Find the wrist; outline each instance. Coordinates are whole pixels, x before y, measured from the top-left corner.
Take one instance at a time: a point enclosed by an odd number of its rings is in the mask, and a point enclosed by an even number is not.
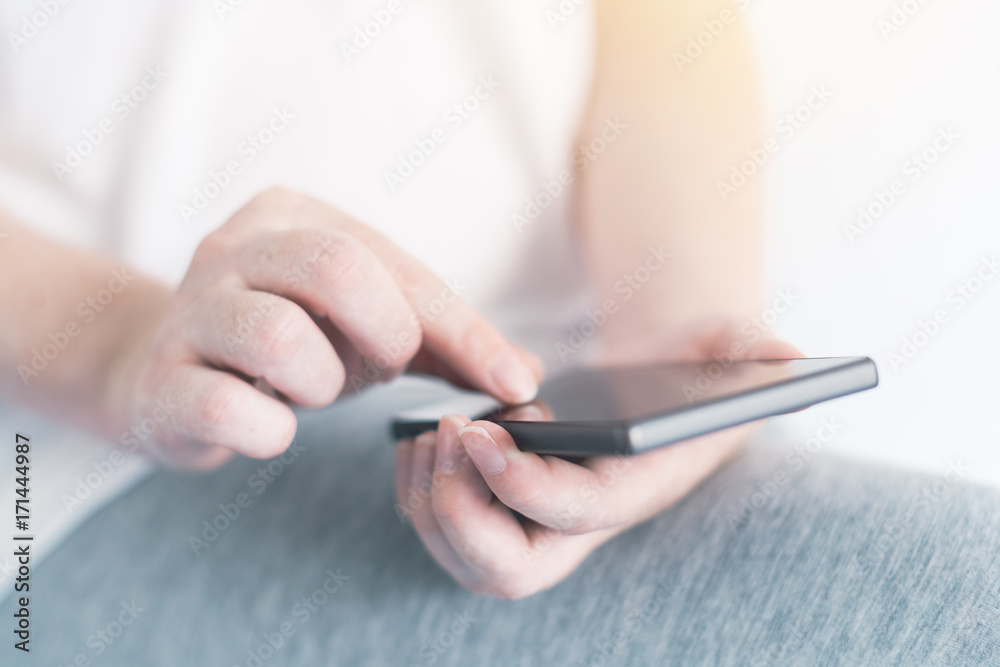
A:
[[[101,383],[100,398],[100,430],[113,438],[128,428],[135,418],[136,397],[140,389],[140,379],[148,362],[155,337],[172,298],[171,290],[148,279],[142,279],[135,289],[117,321],[113,347],[110,352]]]

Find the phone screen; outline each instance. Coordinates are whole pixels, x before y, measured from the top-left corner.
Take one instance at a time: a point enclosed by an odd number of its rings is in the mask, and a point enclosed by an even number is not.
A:
[[[678,410],[733,394],[739,394],[799,377],[823,372],[845,364],[844,358],[813,358],[807,359],[726,362],[722,361],[658,364],[627,367],[574,369],[543,384],[535,401],[526,405],[534,406],[537,410],[524,410],[525,406],[506,407],[490,417],[499,421],[564,421],[573,422],[629,420],[647,415]]]

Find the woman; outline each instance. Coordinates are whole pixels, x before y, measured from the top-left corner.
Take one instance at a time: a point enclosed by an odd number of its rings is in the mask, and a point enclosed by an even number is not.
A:
[[[730,664],[807,659],[830,664],[946,654],[905,640],[942,591],[905,587],[909,615],[877,630],[864,626],[897,598],[863,588],[881,567],[855,557],[850,570],[823,561],[832,534],[850,542],[845,561],[871,536],[852,528],[923,482],[902,476],[886,488],[837,499],[833,490],[874,476],[833,463],[811,469],[774,503],[735,527],[723,518],[780,457],[743,459],[671,515],[612,544],[584,567],[602,581],[581,587],[581,575],[518,608],[442,588],[397,524],[385,523],[384,461],[377,410],[359,430],[345,408],[318,428],[288,406],[320,407],[407,371],[430,373],[516,403],[533,397],[545,364],[700,359],[721,355],[780,357],[798,353],[750,325],[762,311],[760,177],[720,194],[716,185],[751,149],[765,144],[757,78],[738,10],[726,2],[601,2],[589,5],[429,3],[153,4],[60,7],[37,27],[30,2],[4,9],[15,56],[7,58],[5,180],[3,319],[0,347],[6,395],[87,427],[175,467],[214,470],[237,454],[262,460],[282,455],[280,469],[240,460],[207,478],[159,474],[111,506],[52,556],[51,582],[85,581],[71,606],[89,605],[82,626],[53,611],[36,611],[40,627],[60,628],[59,661],[79,656],[162,663],[364,662],[605,664],[601,660]],[[603,544],[674,505],[734,454],[750,431],[735,428],[628,461],[568,461],[520,453],[502,428],[456,416],[396,451],[396,513],[413,524],[428,553],[465,589],[502,598],[523,598],[555,586]],[[950,497],[888,545],[898,555],[929,535],[943,549],[952,539],[946,518],[964,502]],[[151,618],[113,642],[84,628],[104,626],[113,603],[134,593]],[[109,571],[101,552],[114,516],[134,524],[115,537],[133,553]],[[849,611],[808,592],[833,571],[824,591],[865,591],[867,603]],[[925,639],[977,632],[956,603]],[[819,536],[806,507],[823,486],[822,504],[834,517]],[[996,494],[963,490],[964,498],[996,508]],[[198,595],[196,622],[174,607]],[[790,589],[771,576],[778,563],[788,563]],[[317,451],[327,429],[343,451]],[[857,628],[854,643],[831,645],[845,628]],[[727,611],[749,584],[752,604]],[[800,546],[777,544],[803,532],[812,537]],[[977,558],[989,553],[989,543],[965,544]],[[599,490],[594,503],[579,500],[585,487]],[[151,556],[164,580],[140,567]],[[590,637],[570,635],[578,620]],[[272,524],[254,504],[283,519]],[[168,629],[192,638],[172,643]]]

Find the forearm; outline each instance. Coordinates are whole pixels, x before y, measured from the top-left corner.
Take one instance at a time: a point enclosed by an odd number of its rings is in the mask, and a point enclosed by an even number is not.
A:
[[[145,329],[169,297],[169,290],[109,257],[64,246],[47,239],[19,225],[0,212],[0,319],[4,324],[0,329],[0,391],[6,399],[38,408],[111,435],[121,426],[117,403],[119,398],[111,395],[111,379],[135,347],[134,340]]]
[[[718,18],[725,9],[736,14],[729,1],[660,3],[646,0],[605,0],[598,2],[598,63],[590,113],[581,135],[583,142],[598,135],[607,118],[619,118],[628,128],[584,171],[578,204],[582,236],[600,302],[614,301],[616,311],[602,331],[609,344],[632,341],[637,332],[661,333],[710,317],[744,318],[757,311],[761,292],[761,178],[752,179],[737,193],[723,201],[715,186],[747,150],[763,143],[760,92],[749,43],[739,23],[726,24],[724,33],[694,62],[679,68],[673,54],[684,49],[687,38],[704,28],[702,21]],[[652,248],[661,248],[671,256],[659,269],[654,258],[647,283],[622,281],[624,276],[647,277],[642,268]]]

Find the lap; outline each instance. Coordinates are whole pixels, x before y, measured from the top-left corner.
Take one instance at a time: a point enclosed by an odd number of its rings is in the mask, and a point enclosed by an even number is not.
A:
[[[557,665],[706,664],[719,665],[996,664],[1000,660],[999,563],[1000,492],[968,485],[950,477],[929,477],[856,464],[823,454],[803,463],[786,457],[789,447],[754,447],[734,460],[680,504],[598,550],[563,584],[526,600],[506,601],[474,596],[457,587],[426,554],[410,527],[400,522],[393,506],[392,453],[385,430],[386,402],[412,403],[415,397],[400,393],[383,401],[363,400],[304,418],[296,451],[281,463],[240,460],[206,476],[160,472],[95,516],[39,567],[33,579],[34,661],[70,665],[81,653],[97,664],[315,665],[320,664],[483,665],[550,664]],[[13,600],[6,601],[2,614],[9,619]]]

